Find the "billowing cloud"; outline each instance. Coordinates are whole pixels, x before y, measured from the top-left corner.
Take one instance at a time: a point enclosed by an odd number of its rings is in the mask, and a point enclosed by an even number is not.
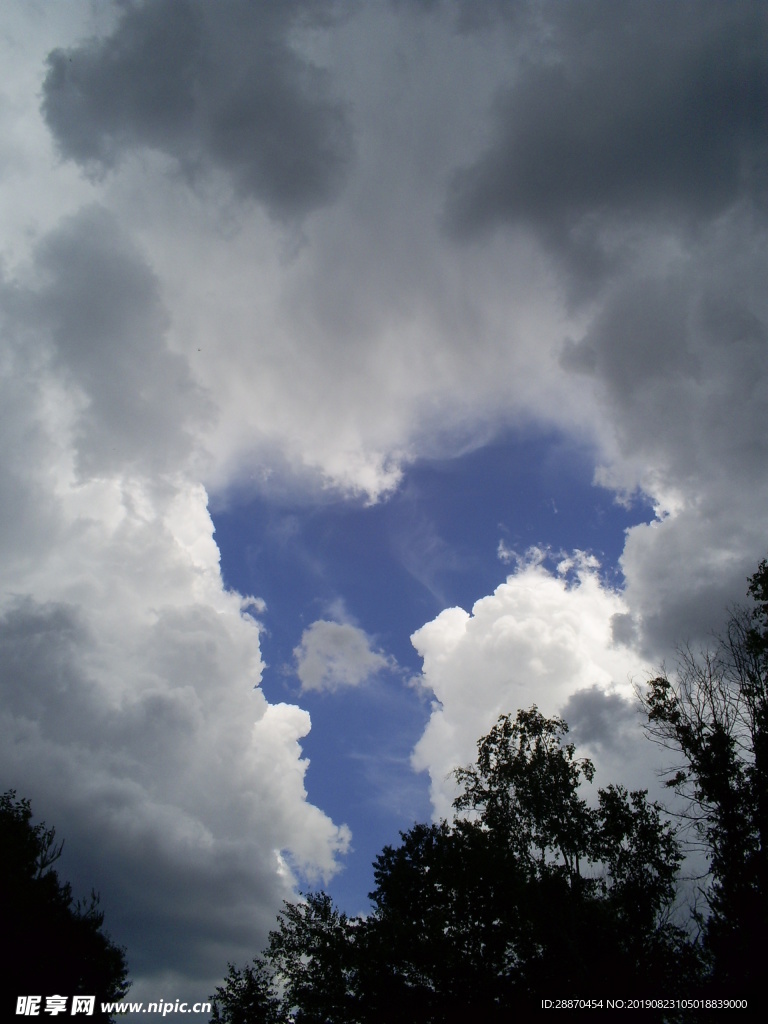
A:
[[[69,49],[50,52],[42,108],[63,155],[92,170],[108,170],[133,149],[144,147],[170,156],[181,174],[191,180],[215,168],[224,172],[236,194],[263,202],[274,216],[288,220],[328,201],[336,196],[351,154],[350,131],[342,105],[332,98],[327,73],[296,52],[288,38],[292,30],[324,26],[332,16],[335,3],[279,3],[227,0],[214,6],[198,0],[156,0],[124,4],[112,33]]]
[[[37,269],[45,283],[34,296],[17,296],[40,334],[50,341],[51,372],[77,399],[79,408],[72,427],[79,474],[92,476],[140,463],[143,471],[166,473],[190,458],[194,441],[186,428],[204,429],[212,410],[202,389],[194,382],[186,359],[162,342],[169,322],[154,275],[110,215],[101,207],[86,208],[46,237],[38,250]]]
[[[362,629],[351,624],[318,619],[303,632],[300,644],[293,650],[297,665],[296,669],[303,691],[314,690],[332,691],[347,686],[358,686],[386,668],[392,667],[391,659],[372,647],[370,639]]]
[[[632,699],[632,681],[644,681],[648,668],[632,650],[613,641],[611,618],[626,611],[622,596],[602,583],[595,561],[581,554],[560,561],[552,572],[547,569],[539,552],[533,552],[492,594],[477,601],[470,614],[461,608],[448,608],[414,634],[411,640],[423,661],[422,684],[435,700],[430,720],[412,755],[415,769],[429,771],[433,804],[437,816],[450,816],[455,789],[451,773],[455,767],[475,761],[477,739],[486,734],[500,715],[536,704],[547,715],[558,714],[574,700],[580,705],[577,694],[595,687],[623,702]],[[580,730],[587,745],[598,736],[598,724],[588,731],[580,721]]]
[[[171,966],[182,971],[210,969],[210,944],[233,948],[259,941],[272,923],[276,901],[291,894],[292,869],[322,875],[334,871],[334,854],[344,850],[348,837],[306,800],[299,743],[310,727],[307,713],[285,705],[269,706],[253,684],[259,678],[258,630],[240,615],[234,599],[228,611],[199,601],[174,602],[147,620],[131,612],[131,594],[112,593],[110,616],[101,616],[80,604],[19,602],[7,610],[0,624],[3,678],[2,777],[25,788],[42,817],[66,821],[67,848],[75,882],[82,890],[95,884],[105,895],[112,929],[132,949],[132,969],[141,975]],[[182,924],[178,936],[166,945],[159,937]]]
[[[0,455],[1,548],[4,570],[0,614],[0,775],[33,801],[35,811],[67,835],[65,868],[78,892],[100,889],[114,934],[130,948],[132,970],[141,977],[173,969],[208,986],[235,950],[247,955],[263,940],[281,900],[293,892],[297,877],[322,878],[335,872],[350,835],[307,800],[300,742],[310,729],[309,714],[295,706],[268,704],[258,686],[262,674],[257,603],[223,588],[205,490],[193,474],[210,406],[192,379],[185,356],[169,351],[165,331],[168,321],[153,273],[111,217],[89,208],[43,240],[24,278],[3,281],[2,404],[6,442]]]
[[[469,54],[474,74],[447,124],[442,111],[444,92],[453,86],[449,62],[434,81],[435,61],[466,59],[450,18],[437,13],[427,62],[408,14],[403,22],[385,4],[331,21],[314,5],[207,5],[153,3],[126,6],[115,24],[51,57],[62,76],[48,72],[43,106],[60,148],[71,138],[107,139],[102,104],[131,110],[137,90],[160,119],[165,117],[162,91],[151,91],[168,64],[171,82],[186,80],[173,66],[176,44],[161,58],[148,26],[189,15],[206,21],[193,70],[195,103],[206,110],[234,79],[248,92],[251,62],[276,102],[291,65],[263,63],[253,35],[269,37],[270,53],[290,44],[298,60],[327,65],[355,136],[357,153],[336,204],[324,205],[298,229],[270,222],[256,205],[218,186],[226,171],[197,121],[187,129],[195,146],[206,145],[205,166],[220,168],[203,186],[198,175],[169,173],[169,161],[153,153],[144,133],[114,128],[121,159],[92,188],[122,218],[151,257],[172,317],[171,348],[187,355],[195,380],[208,389],[220,414],[206,441],[214,454],[205,481],[216,489],[292,475],[305,485],[380,498],[397,486],[403,466],[422,451],[442,452],[473,443],[519,412],[553,405],[539,392],[553,390],[544,370],[569,326],[542,287],[543,267],[521,248],[467,260],[442,246],[442,180],[471,150],[478,114],[492,91],[483,79],[484,54]],[[263,114],[257,89],[252,107],[242,111],[245,150],[257,160],[260,147],[251,138]],[[287,116],[276,131],[286,148],[312,154]],[[84,160],[111,161],[95,143],[70,154]],[[179,149],[178,132],[162,124],[156,145]],[[55,120],[58,106],[73,112],[70,130]],[[514,318],[500,311],[501,302],[518,305]],[[398,52],[399,75],[391,78],[393,47]],[[540,342],[534,350],[523,342],[534,331]],[[107,76],[91,84],[91,65]],[[275,174],[281,186],[291,179],[283,168]],[[334,135],[312,117],[327,142]],[[321,102],[325,90],[311,90],[312,102]],[[226,120],[210,107],[211,125]],[[415,94],[429,100],[426,106],[411,101]]]
[[[102,890],[110,923],[150,974],[251,956],[298,871],[331,873],[349,835],[306,799],[301,741],[310,725],[304,710],[263,699],[258,625],[244,597],[223,589],[207,498],[253,492],[383,501],[417,458],[459,455],[520,424],[556,430],[594,462],[598,479],[622,498],[641,489],[659,514],[629,530],[615,591],[584,558],[559,572],[527,561],[469,612],[449,607],[414,635],[435,707],[413,763],[430,772],[436,808],[450,809],[449,770],[474,758],[475,742],[501,712],[532,704],[573,715],[574,735],[616,761],[616,735],[629,750],[628,685],[685,640],[707,639],[765,551],[768,312],[766,305],[766,21],[758,4],[528,3],[338,4],[173,0],[39,6],[10,0],[1,46],[7,75],[0,98],[3,246],[0,388],[0,555],[2,559],[3,769],[51,823],[64,821],[73,870]],[[340,622],[318,622],[298,649],[304,690],[357,685],[387,662],[366,635]],[[407,541],[410,566],[429,585],[438,544],[415,517]]]
[[[537,4],[538,24],[529,18],[522,44],[530,51],[518,60],[494,104],[492,141],[485,152],[454,178],[448,210],[452,228],[464,235],[505,224],[531,228],[551,251],[570,260],[573,272],[601,274],[622,261],[627,230],[672,224],[686,232],[746,201],[763,204],[766,191],[766,110],[768,106],[768,68],[765,18],[757,5],[687,5],[614,4],[600,0],[577,5]]]
[[[663,262],[663,268],[630,278],[614,289],[581,339],[564,347],[562,362],[576,381],[588,381],[612,431],[606,440],[600,478],[618,489],[640,487],[658,503],[659,520],[630,530],[622,562],[627,581],[626,595],[637,622],[642,623],[647,651],[668,652],[677,642],[705,641],[708,631],[720,628],[728,603],[745,599],[746,575],[754,570],[765,546],[765,526],[768,411],[764,384],[768,376],[768,308],[760,282],[768,271],[764,240],[753,225],[734,215],[703,234],[695,250]]]

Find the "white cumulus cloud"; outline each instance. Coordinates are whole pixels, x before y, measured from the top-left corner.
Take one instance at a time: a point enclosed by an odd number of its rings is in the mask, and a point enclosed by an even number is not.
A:
[[[477,601],[470,613],[460,608],[448,608],[412,635],[412,642],[424,662],[420,684],[434,697],[429,722],[413,753],[413,767],[429,772],[433,805],[437,816],[449,816],[456,791],[451,774],[455,767],[475,761],[477,739],[486,734],[500,715],[536,704],[546,715],[558,714],[573,695],[593,687],[622,699],[619,710],[632,698],[632,681],[643,681],[648,667],[627,647],[613,640],[612,617],[625,614],[626,606],[620,594],[604,585],[592,560],[577,554],[549,571],[537,551],[532,558],[521,559],[515,572],[491,594]]]

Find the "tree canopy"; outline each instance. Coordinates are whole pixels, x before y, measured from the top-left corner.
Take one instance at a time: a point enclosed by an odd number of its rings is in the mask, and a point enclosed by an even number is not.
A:
[[[303,903],[286,904],[263,957],[241,971],[232,967],[225,985],[214,995],[214,1021],[229,1024],[288,1021],[305,1024],[399,1020],[435,1022],[463,1020],[481,1013],[485,1020],[507,1020],[511,1009],[555,991],[667,991],[671,978],[678,984],[696,976],[699,956],[684,931],[668,921],[681,856],[672,826],[646,793],[613,786],[599,791],[594,807],[581,795],[581,784],[594,778],[592,762],[576,757],[573,745],[563,742],[568,726],[560,718],[547,718],[535,707],[501,719],[479,744],[477,762],[455,772],[462,789],[455,810],[468,814],[449,823],[418,824],[401,835],[401,844],[385,848],[374,863],[373,912],[366,918],[348,919],[325,894],[310,894]]]
[[[0,795],[0,909],[5,935],[9,938],[0,961],[2,974],[2,1000],[8,1017],[15,1013],[17,997],[32,995],[96,995],[95,1020],[112,1019],[99,1014],[100,1000],[114,1001],[124,996],[129,987],[125,954],[103,931],[104,916],[95,892],[85,902],[75,901],[69,883],[62,882],[53,866],[61,855],[63,843],[56,840],[55,830],[42,823],[33,824],[30,801],[17,798],[15,791],[10,790]]]
[[[736,609],[713,650],[698,655],[684,647],[675,673],[657,676],[641,696],[651,736],[677,752],[681,760],[671,771],[666,784],[688,800],[686,815],[709,860],[710,875],[704,888],[707,911],[699,915],[704,929],[705,947],[711,959],[710,987],[720,995],[761,991],[764,960],[760,950],[768,914],[768,568],[765,559],[748,581],[753,607]]]
[[[638,691],[650,736],[678,753],[666,783],[684,800],[669,813],[643,791],[612,785],[587,794],[596,771],[590,759],[578,757],[563,719],[545,717],[536,706],[502,717],[478,743],[477,761],[454,771],[460,789],[454,821],[415,825],[375,858],[371,914],[349,919],[321,892],[284,907],[263,956],[241,970],[233,967],[212,1000],[217,1024],[361,1024],[390,1021],[436,1022],[509,1019],[510,1012],[551,993],[742,998],[761,992],[762,938],[768,911],[768,563],[764,560],[749,581],[750,608],[736,608],[714,650],[697,655],[683,647],[676,673],[659,675]],[[709,872],[701,884],[706,906],[693,911],[689,928],[674,915],[683,839],[690,843],[689,828],[709,859]],[[675,1012],[646,1010],[645,1015],[675,1021]]]

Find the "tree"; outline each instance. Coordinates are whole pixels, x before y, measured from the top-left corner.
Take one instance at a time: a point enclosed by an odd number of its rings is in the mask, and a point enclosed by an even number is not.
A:
[[[230,964],[226,983],[217,989],[212,998],[214,1024],[343,1024],[361,1019],[359,980],[359,966],[361,957],[360,934],[364,926],[362,919],[350,919],[335,908],[329,896],[324,893],[310,893],[297,903],[286,902],[278,918],[278,927],[270,933],[268,946],[263,955],[241,970]]]
[[[212,1024],[284,1024],[287,1018],[283,1015],[281,1001],[274,988],[274,981],[272,972],[264,959],[256,958],[252,963],[240,969],[230,963],[224,985],[217,988],[213,1000]]]
[[[562,745],[561,738],[567,734],[568,725],[559,718],[545,719],[535,705],[528,711],[519,711],[514,721],[510,715],[502,715],[486,737],[479,740],[477,764],[455,770],[455,778],[465,789],[453,804],[458,811],[470,809],[480,812],[482,822],[487,828],[504,836],[511,849],[534,870],[544,867],[553,851],[562,859],[562,866],[569,880],[574,883],[580,878],[580,857],[585,855],[584,838],[592,826],[592,815],[579,791],[582,780],[592,782],[595,768],[589,759],[576,759],[574,744]]]
[[[595,768],[590,760],[576,758],[574,744],[564,742],[569,727],[561,718],[545,718],[535,706],[512,717],[502,715],[490,733],[479,741],[476,765],[458,769],[455,776],[465,789],[455,802],[456,809],[477,811],[481,828],[502,838],[515,854],[519,868],[527,872],[524,902],[513,909],[519,931],[524,908],[534,906],[526,925],[536,955],[526,959],[518,949],[515,957],[519,991],[535,992],[567,980],[580,988],[588,984],[597,990],[614,991],[617,984],[629,989],[642,983],[666,991],[666,982],[694,983],[699,958],[681,928],[670,923],[669,913],[676,894],[676,877],[682,857],[673,828],[659,804],[648,801],[646,791],[613,786],[598,790],[597,806],[589,806],[582,793],[583,782],[592,782]]]
[[[271,931],[267,955],[283,992],[283,1002],[295,1024],[342,1024],[358,1020],[358,952],[356,941],[361,924],[358,919],[350,919],[335,908],[330,897],[325,892],[307,895],[304,902],[296,904],[287,903],[278,920],[278,929]]]
[[[685,813],[709,858],[710,878],[705,894],[709,913],[701,916],[706,943],[711,959],[711,985],[719,994],[732,995],[762,990],[764,959],[759,950],[768,917],[768,565],[764,559],[749,581],[748,594],[754,599],[752,608],[737,608],[731,616],[725,635],[717,639],[715,650],[696,655],[687,647],[680,650],[677,671],[670,677],[665,673],[650,681],[646,691],[640,694],[651,737],[682,754],[682,763],[672,769],[666,784],[688,800]]]
[[[558,718],[547,719],[535,708],[502,718],[478,745],[477,763],[455,772],[462,789],[455,808],[468,814],[449,823],[416,824],[375,859],[371,915],[348,920],[322,892],[284,909],[262,959],[248,976],[235,972],[214,998],[217,1023],[253,1024],[274,1019],[263,1014],[264,998],[273,994],[282,1001],[276,1021],[296,1020],[296,1024],[377,1024],[393,1020],[434,1024],[478,1018],[492,1022],[508,1020],[511,1011],[550,992],[637,993],[678,991],[690,995],[698,966],[697,952],[685,933],[668,921],[680,855],[673,827],[645,792],[612,787],[599,791],[596,805],[589,806],[580,789],[595,773],[590,761],[577,758],[573,745],[563,742],[568,726]],[[258,992],[253,1016],[242,1016],[237,986],[247,993]]]
[[[10,938],[2,958],[2,998],[9,1016],[15,1012],[17,997],[21,995],[96,995],[96,1020],[111,1020],[97,1009],[101,1000],[114,1001],[124,996],[129,987],[124,950],[114,944],[102,930],[104,916],[95,892],[84,902],[74,902],[70,884],[61,882],[53,866],[61,855],[63,842],[56,842],[55,830],[42,823],[33,824],[30,801],[16,798],[16,791],[10,790],[0,796],[0,907],[5,934]]]
[[[379,1012],[369,1019],[387,1020],[386,1007],[396,1009],[398,1020],[436,1022],[480,1018],[487,1021],[507,1019],[517,979],[516,961],[529,957],[534,946],[529,924],[534,902],[528,876],[509,846],[476,822],[418,824],[401,835],[402,842],[396,847],[387,846],[374,862],[373,915],[367,920],[366,945],[365,1005]]]

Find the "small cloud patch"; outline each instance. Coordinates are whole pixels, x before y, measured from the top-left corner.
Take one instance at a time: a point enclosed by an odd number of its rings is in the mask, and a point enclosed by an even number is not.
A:
[[[297,664],[297,674],[301,682],[302,691],[333,691],[346,686],[358,686],[382,670],[393,666],[392,659],[372,647],[370,638],[363,630],[350,624],[318,619],[303,632],[300,644],[293,651]]]

